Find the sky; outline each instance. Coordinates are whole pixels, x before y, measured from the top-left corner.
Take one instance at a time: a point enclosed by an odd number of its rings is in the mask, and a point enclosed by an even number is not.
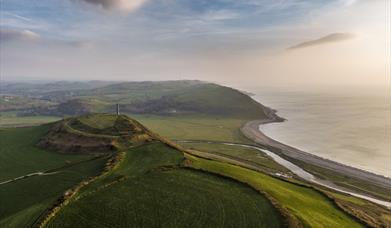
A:
[[[0,24],[0,75],[2,80],[125,80],[129,81],[154,80],[196,79],[229,84],[252,85],[296,85],[300,86],[331,85],[390,85],[390,19],[391,4],[389,0],[55,0],[0,0],[1,7]]]

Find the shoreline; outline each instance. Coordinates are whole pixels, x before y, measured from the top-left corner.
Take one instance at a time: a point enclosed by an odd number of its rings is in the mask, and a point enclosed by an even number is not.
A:
[[[380,186],[391,189],[391,179],[387,177],[364,170],[346,165],[335,161],[324,158],[318,156],[298,149],[288,145],[284,144],[273,139],[264,134],[259,128],[259,126],[270,123],[282,122],[285,120],[275,117],[270,118],[262,120],[256,120],[250,121],[244,124],[239,130],[248,138],[254,142],[263,146],[272,148],[288,158],[296,159],[297,160],[314,165],[340,173],[346,176],[352,177],[366,181],[374,184],[375,185]]]

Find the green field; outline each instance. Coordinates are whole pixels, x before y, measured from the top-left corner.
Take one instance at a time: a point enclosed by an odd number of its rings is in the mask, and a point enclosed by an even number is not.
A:
[[[34,176],[29,177],[12,182],[0,185],[0,227],[26,227],[32,224],[36,218],[60,196],[68,189],[89,177],[97,175],[103,167],[106,159],[83,155],[71,155],[59,154],[42,150],[35,147],[40,137],[47,132],[48,126],[8,129],[2,129],[0,132],[0,182],[4,181],[35,172],[42,172],[48,170],[52,170],[50,175]]]
[[[67,165],[85,160],[91,158],[91,156],[83,155],[74,155],[54,153],[40,149],[35,146],[39,140],[48,130],[49,126],[41,126],[37,127],[16,128],[8,129],[0,129],[0,182],[34,172],[40,172],[61,167]]]
[[[240,159],[240,161],[249,162],[247,163],[256,165],[264,170],[264,172],[271,173],[282,173],[290,176],[294,175],[287,169],[276,162],[271,158],[265,154],[255,149],[236,146],[227,145],[214,143],[181,143],[185,148],[198,150],[201,151],[219,155],[228,156],[229,158]]]
[[[226,176],[240,180],[264,192],[272,197],[281,205],[287,208],[294,216],[298,218],[303,225],[307,227],[360,227],[362,226],[348,215],[336,207],[328,198],[311,188],[305,187],[277,179],[264,174],[237,166],[203,159],[190,156],[188,158],[192,161],[191,166],[197,168]]]
[[[305,227],[361,227],[359,223],[345,212],[341,208],[372,225],[378,226],[390,223],[390,214],[388,210],[362,200],[325,190],[329,197],[318,190],[301,184],[297,181],[288,182],[262,173],[220,161],[214,161],[188,155],[159,141],[167,142],[144,128],[137,122],[123,115],[119,116],[103,114],[97,114],[67,119],[57,124],[20,128],[0,129],[0,182],[35,172],[51,170],[49,175],[29,177],[12,182],[0,185],[0,227],[24,227],[30,225],[67,190],[85,180],[100,173],[106,166],[115,168],[77,191],[48,223],[49,227],[104,227],[111,226],[122,227],[126,226],[139,227],[280,227],[286,225],[286,214]],[[145,116],[137,115],[137,119],[151,129],[166,137],[185,140],[246,141],[236,130],[245,120],[202,116],[189,116],[178,118],[167,116]],[[214,155],[236,158],[260,167],[262,172],[273,174],[277,172],[292,175],[289,171],[275,162],[267,156],[254,149],[217,144],[201,143],[183,143],[184,147]],[[87,148],[101,145],[103,137],[116,146],[117,154],[122,158],[118,166],[107,166],[108,154],[101,157],[77,154],[61,154],[40,149],[34,145],[48,132],[51,133],[44,137],[53,143],[82,146],[80,139],[85,136],[88,143]],[[339,208],[331,198],[341,206]]]
[[[172,149],[161,143],[154,143],[126,151],[125,159],[115,171],[82,189],[73,200],[58,213],[49,223],[49,227],[122,227],[126,226],[137,227],[282,227],[283,219],[269,201],[256,191],[249,187],[234,181],[198,171],[180,168],[183,158],[182,152]]]
[[[17,116],[15,112],[0,112],[0,128],[13,127],[33,126],[56,121],[60,119],[59,117],[51,116]]]
[[[171,139],[182,140],[204,140],[215,141],[238,142],[250,142],[240,132],[240,127],[248,120],[237,118],[232,118],[213,116],[202,115],[198,116],[167,116],[145,115],[133,115],[131,116],[153,131],[158,133],[164,137]]]

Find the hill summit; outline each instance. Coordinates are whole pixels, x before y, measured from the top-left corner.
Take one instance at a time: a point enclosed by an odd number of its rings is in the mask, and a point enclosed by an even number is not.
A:
[[[72,117],[64,119],[53,124],[47,134],[42,138],[38,144],[39,147],[66,153],[106,153],[117,150],[121,147],[142,144],[150,141],[157,140],[157,136],[138,122],[125,115],[101,114],[91,114],[78,117]]]

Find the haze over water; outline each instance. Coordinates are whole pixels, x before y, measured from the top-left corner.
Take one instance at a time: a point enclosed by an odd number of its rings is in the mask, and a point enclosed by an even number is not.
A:
[[[372,92],[373,88],[363,88],[352,91],[341,89],[318,92],[314,90],[308,91],[289,89],[271,89],[259,88],[250,90],[256,94],[253,98],[263,104],[278,110],[278,115],[288,120],[282,123],[274,123],[261,126],[261,130],[267,135],[279,141],[322,157],[379,174],[391,177],[391,105],[389,89]]]

